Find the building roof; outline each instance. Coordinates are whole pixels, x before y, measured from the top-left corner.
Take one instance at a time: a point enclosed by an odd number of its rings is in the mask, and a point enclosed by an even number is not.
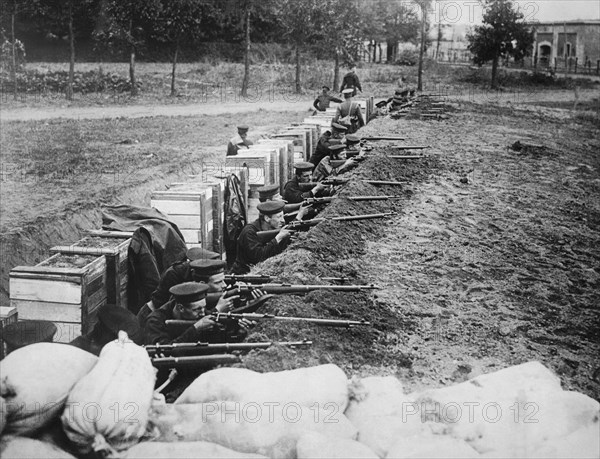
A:
[[[528,23],[528,25],[547,26],[553,26],[576,25],[600,25],[600,20],[588,20],[578,19],[576,20],[554,21],[537,21]]]

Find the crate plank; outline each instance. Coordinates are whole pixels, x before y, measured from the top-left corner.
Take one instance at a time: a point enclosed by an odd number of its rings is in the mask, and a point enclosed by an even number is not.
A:
[[[151,206],[162,212],[167,214],[170,218],[170,214],[177,215],[199,215],[201,211],[201,205],[200,200],[177,200],[167,199],[160,196],[153,196],[151,202]]]
[[[34,301],[45,301],[68,304],[81,304],[81,289],[79,285],[70,282],[36,279],[28,279],[11,277],[9,281],[9,285],[11,300],[14,299]]]
[[[81,315],[81,304],[69,304],[44,301],[38,301],[19,300],[11,299],[11,305],[17,308],[20,320],[43,320],[69,322],[76,322],[80,321]]]

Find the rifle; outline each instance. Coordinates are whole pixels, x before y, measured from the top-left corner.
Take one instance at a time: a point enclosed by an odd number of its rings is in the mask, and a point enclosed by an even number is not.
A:
[[[230,285],[232,285],[238,282],[250,283],[253,284],[257,283],[259,284],[271,282],[274,279],[268,275],[237,275],[231,274],[229,275],[225,275],[225,282]]]
[[[331,196],[327,197],[323,197],[305,198],[302,202],[294,204],[289,204],[285,207],[290,206],[290,211],[297,211],[303,205],[307,206],[311,205],[326,204],[330,203],[334,200],[339,198],[339,196]],[[383,196],[350,196],[348,197],[344,196],[343,198],[353,201],[377,201],[393,199],[398,199],[402,196],[381,195]]]
[[[297,347],[303,347],[312,345],[312,341],[306,340],[293,342],[267,342],[245,343],[222,343],[212,344],[200,342],[146,345],[145,348],[150,357],[162,356],[167,353],[172,356],[185,355],[207,355],[229,353],[239,351],[249,351],[257,349],[266,349],[275,344],[282,346]],[[186,322],[186,329],[190,324]]]
[[[211,316],[214,320],[221,323],[230,321],[244,319],[253,321],[258,320],[272,320],[277,321],[300,322],[323,326],[350,328],[357,326],[371,326],[370,322],[362,320],[361,321],[343,320],[327,319],[303,317],[298,317],[278,316],[271,314],[267,314],[245,313],[241,314],[231,313],[213,313]],[[184,330],[193,325],[197,321],[191,320],[166,320],[167,328],[172,328]]]
[[[386,212],[388,213],[369,214],[350,216],[345,216],[326,218],[316,218],[309,220],[293,221],[282,228],[293,231],[297,231],[309,229],[310,227],[315,226],[319,223],[325,221],[348,221],[363,220],[379,218],[383,218],[395,214],[392,212]],[[260,242],[266,243],[272,240],[280,231],[280,229],[275,229],[273,230],[257,232],[257,236]],[[384,184],[390,184],[396,182],[387,182]]]
[[[225,365],[239,363],[241,360],[239,356],[228,354],[224,354],[222,355],[208,355],[194,356],[172,357],[157,357],[151,358],[152,365],[158,369],[171,369],[177,367],[184,367],[198,369],[210,368],[219,365]]]
[[[382,157],[384,157],[392,159],[414,159],[423,158],[427,156],[425,155],[386,155]],[[362,161],[370,157],[375,157],[378,155],[366,155],[368,154],[358,155],[359,154],[350,157],[357,161]]]
[[[407,139],[403,137],[393,136],[368,136],[370,137],[365,137],[361,138],[361,141],[370,141],[389,140],[405,140]]]
[[[388,147],[390,148],[402,150],[419,149],[426,149],[431,147],[427,145],[411,145],[413,146],[407,145],[409,146],[403,145],[392,145]]]
[[[245,285],[241,284],[227,291],[227,296],[240,295],[248,294],[254,289],[258,289],[263,291],[268,294],[303,294],[319,290],[328,290],[350,292],[358,292],[368,290],[380,289],[380,287],[374,284],[364,285],[312,285],[273,283],[263,284]]]

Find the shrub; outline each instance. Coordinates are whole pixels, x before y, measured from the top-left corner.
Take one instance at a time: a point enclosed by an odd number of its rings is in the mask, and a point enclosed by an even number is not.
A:
[[[12,46],[12,42],[8,40],[5,40],[0,47],[0,65],[2,66],[2,70],[10,73],[13,71]],[[15,42],[15,71],[18,72],[24,70],[25,64],[25,46],[18,38]]]
[[[396,65],[400,65],[413,66],[417,64],[419,58],[419,54],[416,50],[408,49],[404,49],[399,53],[395,62]]]

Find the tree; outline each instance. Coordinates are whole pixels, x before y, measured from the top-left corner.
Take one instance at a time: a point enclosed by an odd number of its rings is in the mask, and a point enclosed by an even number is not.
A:
[[[295,90],[298,95],[301,91],[300,74],[301,67],[300,64],[300,52],[304,44],[313,39],[318,33],[318,29],[316,26],[319,22],[322,4],[320,0],[278,0],[274,5],[276,15],[283,29],[283,37],[294,46],[295,52],[296,75],[295,76]]]
[[[492,61],[491,87],[495,90],[498,86],[497,79],[498,62],[502,58],[512,57],[516,60],[520,60],[530,54],[534,38],[534,33],[523,20],[524,16],[513,4],[512,0],[486,0],[483,18],[483,24],[475,27],[472,31],[467,34],[468,48],[474,55],[474,62],[480,66],[487,62]]]
[[[418,65],[418,77],[417,90],[422,91],[422,82],[423,60],[425,51],[425,47],[427,36],[427,12],[430,7],[431,0],[415,0],[415,2],[419,7],[421,11],[421,17],[420,40],[419,58]]]
[[[129,68],[131,91],[132,96],[137,95],[137,84],[135,74],[135,61],[138,48],[144,43],[151,30],[156,26],[159,15],[161,11],[161,5],[160,0],[105,0],[106,16],[108,20],[107,27],[102,33],[109,41],[123,42],[128,46],[130,55]]]
[[[359,57],[364,45],[365,37],[364,38],[361,16],[357,1],[349,0],[325,0],[322,4],[322,8],[317,25],[319,32],[319,42],[322,43],[323,47],[330,50],[334,60],[334,67],[333,88],[339,87],[339,74],[340,62],[350,64],[356,61]]]
[[[214,9],[210,3],[196,0],[162,0],[153,34],[160,41],[165,42],[170,44],[172,49],[171,54],[172,67],[171,78],[171,85],[170,94],[174,97],[177,93],[175,81],[178,57],[182,43],[192,43],[197,41],[205,35],[203,33],[208,23],[214,18]]]

